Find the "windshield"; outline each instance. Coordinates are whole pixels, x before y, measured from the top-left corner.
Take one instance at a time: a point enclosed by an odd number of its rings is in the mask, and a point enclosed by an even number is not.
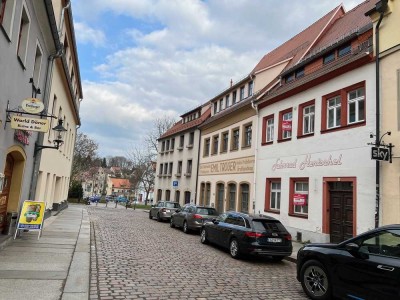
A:
[[[204,215],[218,215],[217,211],[215,209],[211,208],[197,208],[196,211],[197,214]]]

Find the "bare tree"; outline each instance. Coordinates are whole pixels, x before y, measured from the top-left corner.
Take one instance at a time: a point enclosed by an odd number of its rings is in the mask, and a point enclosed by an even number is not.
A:
[[[176,123],[176,120],[173,118],[165,115],[155,120],[153,129],[149,132],[145,138],[145,142],[150,152],[155,156],[158,152],[158,140],[160,137],[162,135]]]
[[[101,163],[101,159],[99,159],[97,154],[98,144],[87,135],[83,133],[78,133],[76,137],[76,141],[74,151],[73,161],[71,171],[71,182],[81,181],[83,179],[84,173],[91,169],[92,167],[96,166]]]

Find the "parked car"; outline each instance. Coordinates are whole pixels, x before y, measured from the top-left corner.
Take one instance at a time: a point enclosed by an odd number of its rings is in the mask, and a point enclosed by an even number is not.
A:
[[[120,202],[124,203],[128,201],[126,197],[121,195],[117,197],[116,200],[118,202]]]
[[[160,201],[156,204],[151,206],[151,208],[149,212],[149,218],[152,219],[155,217],[157,218],[157,221],[170,220],[171,216],[176,210],[180,208],[180,204],[178,202],[164,201]]]
[[[291,236],[279,220],[273,218],[268,216],[252,216],[247,214],[236,212],[227,212],[220,215],[211,222],[205,222],[201,230],[201,242],[204,244],[209,242],[223,247],[229,249],[230,255],[234,258],[238,258],[243,255],[267,256],[271,257],[274,261],[281,261],[284,257],[292,255],[292,245]]]
[[[98,203],[100,201],[101,197],[100,195],[93,195],[89,197],[90,202],[96,203],[96,202]]]
[[[347,299],[400,299],[400,225],[387,225],[364,233],[338,244],[307,244],[298,251],[297,260],[297,278],[300,282],[306,294],[313,299],[330,299],[334,298]]]
[[[191,230],[201,231],[200,230],[202,226],[205,221],[210,221],[214,218],[218,218],[218,212],[214,208],[202,206],[197,206],[193,204],[186,204],[180,209],[176,210],[176,212],[171,215],[170,223],[170,227],[181,227],[184,233],[189,233],[190,229]]]

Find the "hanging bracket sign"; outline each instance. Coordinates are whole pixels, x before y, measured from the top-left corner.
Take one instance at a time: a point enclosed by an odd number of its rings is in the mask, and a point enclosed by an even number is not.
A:
[[[16,129],[34,131],[44,132],[48,132],[49,128],[49,121],[46,119],[24,117],[13,115],[11,118],[11,128]]]
[[[21,106],[23,110],[29,113],[36,114],[41,112],[44,110],[44,106],[43,102],[36,98],[27,98],[22,101]]]

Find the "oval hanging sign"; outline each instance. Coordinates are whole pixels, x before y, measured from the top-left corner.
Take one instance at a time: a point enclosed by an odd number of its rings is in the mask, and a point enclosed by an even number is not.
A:
[[[43,111],[44,107],[44,106],[43,102],[36,98],[28,98],[24,100],[23,100],[21,105],[23,110],[29,113],[39,113]]]

